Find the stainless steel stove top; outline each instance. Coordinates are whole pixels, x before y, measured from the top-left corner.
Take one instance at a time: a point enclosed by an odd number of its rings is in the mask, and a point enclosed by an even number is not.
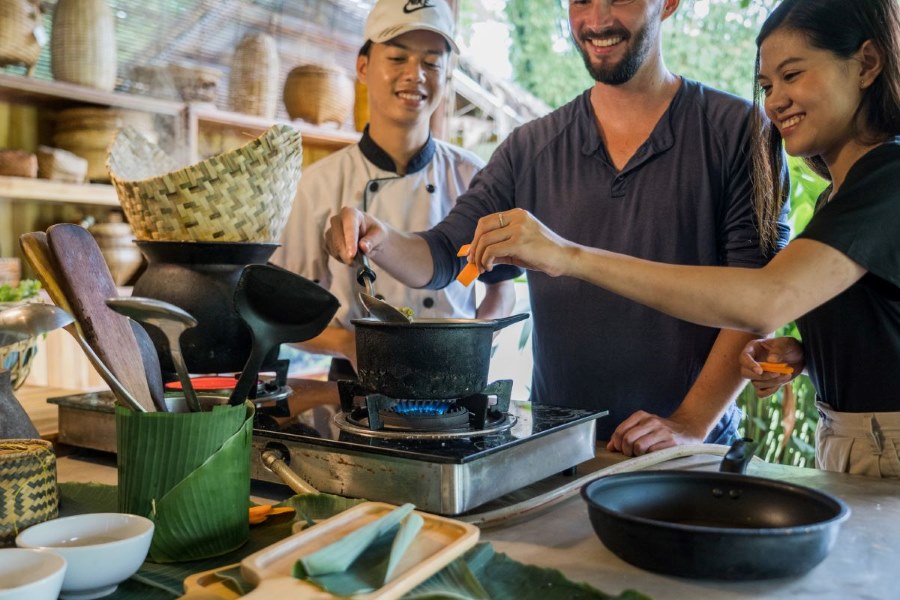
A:
[[[302,413],[295,424],[283,431],[254,430],[251,475],[254,479],[280,483],[281,479],[262,463],[261,454],[266,450],[277,450],[293,470],[321,492],[393,503],[411,502],[421,509],[438,514],[456,515],[539,480],[561,472],[594,457],[596,420],[608,412],[576,409],[512,401],[509,405],[510,428],[495,433],[439,439],[406,439],[396,436],[384,437],[353,433],[338,426],[344,415],[339,409],[319,406]]]

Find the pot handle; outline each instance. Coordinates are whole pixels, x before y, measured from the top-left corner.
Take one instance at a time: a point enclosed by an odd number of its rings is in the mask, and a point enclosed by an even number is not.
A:
[[[529,318],[529,313],[520,313],[520,314],[494,319],[492,323],[492,329],[496,331],[523,320]]]
[[[737,473],[744,474],[748,466],[753,457],[757,445],[751,438],[744,438],[736,440],[732,443],[731,447],[725,455],[718,471],[723,472]]]

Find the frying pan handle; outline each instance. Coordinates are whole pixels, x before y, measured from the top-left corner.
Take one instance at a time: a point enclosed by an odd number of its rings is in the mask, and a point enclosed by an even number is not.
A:
[[[751,438],[743,438],[735,441],[725,455],[719,469],[720,472],[741,473],[745,473],[748,466],[753,457],[757,445]]]
[[[493,330],[496,331],[518,322],[522,321],[530,317],[529,313],[520,313],[520,314],[499,318],[493,320]]]

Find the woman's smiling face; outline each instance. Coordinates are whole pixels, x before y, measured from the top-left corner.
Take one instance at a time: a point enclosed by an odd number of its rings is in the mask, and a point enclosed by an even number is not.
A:
[[[862,97],[859,62],[854,59],[843,59],[828,51],[812,47],[803,34],[789,29],[778,29],[765,39],[760,48],[759,83],[763,90],[765,112],[780,132],[787,152],[794,156],[810,157],[820,155],[827,163],[834,159],[845,145],[853,140],[855,135],[854,119]]]

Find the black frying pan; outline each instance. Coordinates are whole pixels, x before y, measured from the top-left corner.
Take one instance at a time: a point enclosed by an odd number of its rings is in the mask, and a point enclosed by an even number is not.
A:
[[[590,521],[603,544],[622,559],[639,567],[664,574],[701,579],[752,580],[795,576],[805,573],[823,560],[834,545],[840,525],[849,517],[850,511],[844,502],[834,497],[802,486],[741,474],[752,456],[752,445],[741,439],[726,455],[720,470],[729,472],[642,471],[609,476],[586,484],[582,489],[582,497],[588,502]]]

